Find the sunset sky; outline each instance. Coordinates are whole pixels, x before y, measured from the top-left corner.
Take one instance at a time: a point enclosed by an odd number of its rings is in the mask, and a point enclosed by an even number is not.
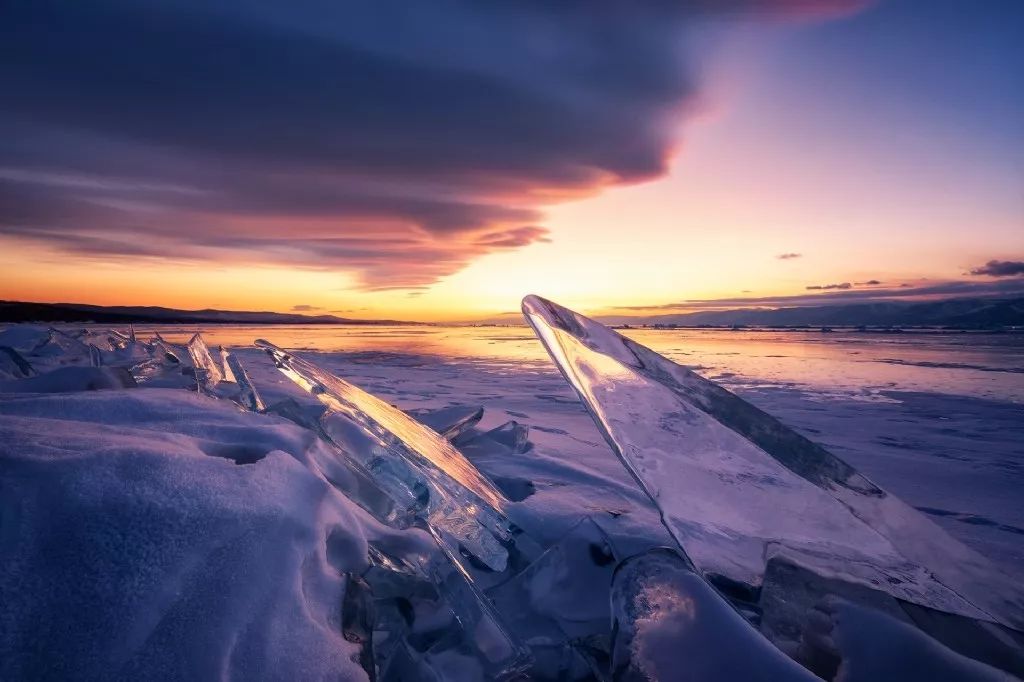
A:
[[[521,296],[533,292],[590,312],[614,312],[978,294],[1024,294],[1024,1],[919,0],[524,1],[350,2],[230,2],[226,0],[37,0],[3,4],[0,24],[0,299],[303,312],[425,320],[473,320],[516,310]]]

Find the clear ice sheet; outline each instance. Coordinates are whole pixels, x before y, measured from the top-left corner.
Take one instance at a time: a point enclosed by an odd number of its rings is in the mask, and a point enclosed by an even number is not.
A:
[[[262,412],[267,408],[238,357],[233,353],[229,353],[221,347],[221,351],[225,367],[230,377],[229,381],[236,383],[238,387],[240,404],[248,410],[255,412]]]
[[[207,346],[198,332],[188,342],[187,348],[195,370],[197,385],[201,390],[212,391],[223,378],[222,370],[214,361]]]
[[[962,545],[906,504],[881,489],[844,462],[730,392],[596,322],[537,296],[524,298],[523,313],[569,383],[576,390],[616,455],[660,509],[666,527],[701,573],[719,585],[733,585],[757,598],[769,556],[783,556],[825,578],[866,586],[910,603],[967,617],[994,621],[1012,628],[1024,628],[1024,597],[1019,586],[976,552]]]

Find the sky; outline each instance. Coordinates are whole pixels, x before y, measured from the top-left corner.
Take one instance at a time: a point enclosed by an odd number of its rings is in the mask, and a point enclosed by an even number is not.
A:
[[[0,299],[276,311],[422,320],[475,320],[513,313],[528,292],[592,313],[820,303],[824,301],[1024,293],[1024,5],[1016,0],[647,0],[517,0],[231,2],[227,0],[38,0],[3,4],[0,17]]]

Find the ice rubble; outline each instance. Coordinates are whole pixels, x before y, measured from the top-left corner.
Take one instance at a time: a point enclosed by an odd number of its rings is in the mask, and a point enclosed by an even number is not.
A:
[[[15,327],[0,334],[0,394],[0,435],[10,455],[0,459],[0,513],[17,521],[4,528],[4,546],[17,548],[0,572],[0,593],[7,608],[0,622],[0,677],[33,677],[45,669],[103,678],[111,669],[144,678],[209,677],[227,669],[242,677],[340,677],[383,680],[502,679],[677,679],[684,666],[692,679],[814,679],[797,661],[827,679],[862,669],[876,645],[843,631],[838,615],[883,631],[907,631],[917,660],[895,657],[891,669],[944,666],[986,680],[1003,674],[954,652],[1021,672],[1020,596],[979,558],[845,464],[733,395],[592,321],[537,297],[526,298],[523,312],[621,460],[659,509],[679,550],[651,549],[649,541],[611,536],[581,508],[579,522],[546,548],[511,521],[534,490],[530,480],[486,477],[474,464],[537,457],[527,426],[514,421],[480,431],[481,407],[456,406],[407,414],[303,358],[261,340],[256,343],[303,393],[266,404],[235,351],[219,347],[219,363],[198,333],[184,346],[113,331]],[[56,640],[52,602],[33,599],[48,593],[71,613],[59,627],[75,636],[52,657],[39,656],[31,642]],[[149,390],[103,392],[74,399],[29,394],[138,386]],[[834,622],[807,621],[807,611],[825,608]],[[69,585],[53,593],[41,585]]]

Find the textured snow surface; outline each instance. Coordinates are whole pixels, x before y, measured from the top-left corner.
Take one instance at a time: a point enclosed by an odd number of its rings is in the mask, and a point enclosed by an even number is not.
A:
[[[52,395],[0,397],[0,543],[3,555],[0,586],[0,679],[202,679],[259,677],[281,679],[364,679],[365,673],[351,658],[357,649],[340,635],[340,605],[345,589],[344,573],[364,567],[366,539],[389,533],[337,492],[308,466],[321,446],[308,432],[279,418],[245,413],[224,402],[174,389],[147,389]]]

